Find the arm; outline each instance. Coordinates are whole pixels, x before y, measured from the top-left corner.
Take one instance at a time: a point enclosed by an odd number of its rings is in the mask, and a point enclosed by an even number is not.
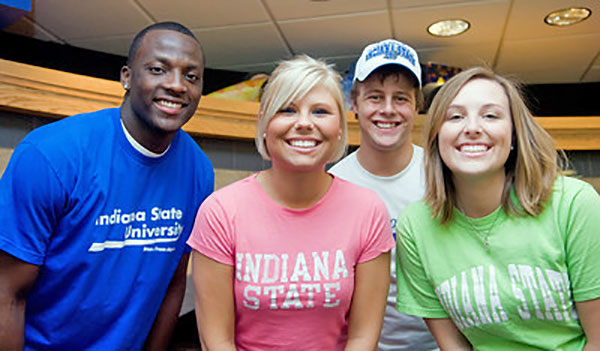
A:
[[[233,290],[233,281],[234,271],[232,266],[218,262],[207,257],[194,250],[192,256],[192,272],[195,291],[195,305],[198,330],[203,351],[236,351],[234,338],[235,326],[235,310]]]
[[[375,350],[382,326],[390,280],[390,253],[386,252],[372,260],[360,263],[356,266],[355,281],[355,285],[349,315],[348,338],[345,350]]]
[[[0,350],[23,350],[24,346],[24,330],[25,318],[26,296],[28,291],[33,285],[35,281],[39,270],[38,266],[24,262],[0,250]]]
[[[584,331],[587,341],[583,351],[595,351],[600,350],[600,297],[592,300],[577,302],[575,304],[576,310],[579,316],[580,322]]]
[[[472,350],[472,346],[449,318],[424,318],[424,320],[435,339],[441,351],[449,351]]]
[[[169,285],[165,296],[151,330],[146,340],[145,346],[145,350],[167,350],[173,331],[177,323],[179,313],[185,292],[186,282],[186,274],[189,258],[189,254],[184,254],[181,258]]]

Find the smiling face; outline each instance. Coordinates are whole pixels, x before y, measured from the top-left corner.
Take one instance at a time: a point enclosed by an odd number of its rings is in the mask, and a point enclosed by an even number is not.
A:
[[[293,102],[279,110],[272,118],[267,125],[265,143],[274,167],[282,167],[299,171],[323,170],[327,162],[331,160],[336,151],[340,136],[342,132],[340,111],[336,101],[328,89],[321,85],[317,85],[306,94],[302,99]]]
[[[416,91],[413,81],[404,74],[389,75],[382,80],[378,75],[373,74],[359,84],[356,98],[353,102],[353,109],[357,115],[361,133],[361,148],[383,151],[393,151],[411,143],[410,136],[414,119],[417,114]]]
[[[512,123],[510,106],[507,95],[501,85],[494,81],[488,79],[476,78],[466,83],[451,102],[446,112],[445,120],[442,124],[438,134],[438,140],[440,157],[451,172],[454,178],[489,177],[504,177],[505,172],[504,167],[509,155],[512,138]]]
[[[129,92],[123,105],[122,116],[128,131],[144,146],[161,143],[153,138],[167,138],[169,142],[172,137],[191,117],[195,112],[202,93],[202,82],[204,65],[200,45],[193,38],[182,33],[170,30],[152,30],[145,35],[135,55],[128,66],[124,66],[121,71],[121,81],[124,86],[129,86]]]

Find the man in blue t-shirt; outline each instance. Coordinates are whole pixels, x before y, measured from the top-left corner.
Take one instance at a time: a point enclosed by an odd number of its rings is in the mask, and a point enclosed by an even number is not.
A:
[[[130,48],[127,63],[121,70],[121,81],[126,93],[121,107],[73,116],[34,130],[18,145],[0,182],[0,350],[117,350],[166,349],[175,324],[184,294],[187,263],[190,249],[186,245],[199,204],[213,191],[214,173],[209,160],[193,140],[181,128],[195,113],[202,91],[204,59],[200,43],[188,28],[173,22],[162,22],[147,27],[136,35]]]

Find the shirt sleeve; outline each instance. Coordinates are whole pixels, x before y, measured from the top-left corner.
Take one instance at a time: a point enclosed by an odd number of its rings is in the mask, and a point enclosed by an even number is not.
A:
[[[412,315],[429,318],[450,318],[441,305],[433,287],[428,278],[420,256],[419,249],[414,239],[414,235],[418,235],[413,227],[408,214],[405,211],[399,216],[396,228],[397,248],[396,262],[397,282],[397,300],[396,307],[398,311]]]
[[[569,206],[563,209],[562,213],[568,213],[565,249],[569,277],[571,281],[574,301],[585,301],[600,297],[600,266],[596,263],[600,253],[600,196],[589,184],[583,183],[570,201],[561,205]]]
[[[187,243],[191,248],[208,257],[221,263],[231,265],[235,265],[234,248],[234,233],[229,214],[223,207],[214,194],[206,199],[199,208],[192,231]]]
[[[395,245],[388,212],[383,202],[376,197],[374,197],[374,203],[372,207],[372,212],[371,217],[368,223],[366,223],[364,231],[368,234],[363,240],[363,249],[359,258],[358,259],[358,263],[369,261],[377,257],[383,253],[391,250]]]
[[[15,257],[32,264],[41,265],[44,261],[53,231],[67,205],[67,193],[58,176],[45,157],[36,146],[24,141],[16,148],[6,169],[0,181],[0,249]]]

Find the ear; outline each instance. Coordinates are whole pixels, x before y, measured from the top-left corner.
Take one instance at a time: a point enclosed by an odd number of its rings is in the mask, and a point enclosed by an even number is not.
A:
[[[356,101],[356,99],[352,99],[351,104],[352,110],[354,113],[355,118],[358,120],[358,109]]]
[[[131,87],[130,81],[131,79],[131,69],[126,65],[122,67],[120,73],[120,81],[123,87]]]

